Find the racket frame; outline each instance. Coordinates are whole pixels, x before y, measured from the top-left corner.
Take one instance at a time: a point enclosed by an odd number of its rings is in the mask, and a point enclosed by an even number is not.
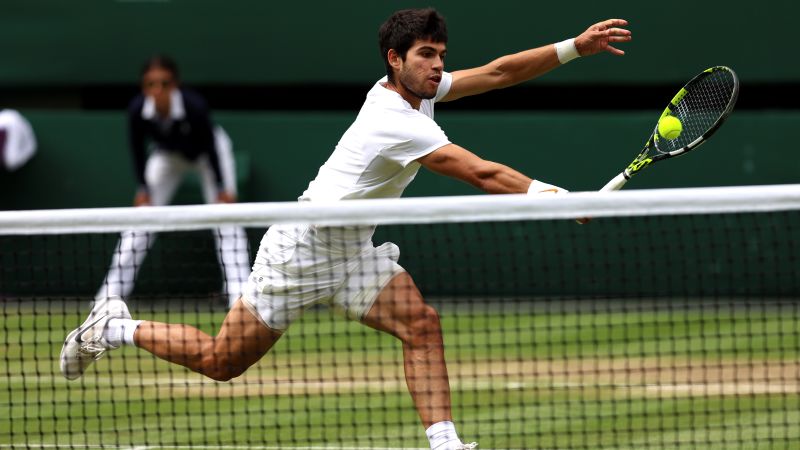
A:
[[[690,91],[692,85],[699,83],[702,79],[715,72],[724,70],[732,75],[734,84],[733,91],[724,111],[710,127],[696,139],[681,148],[668,152],[660,152],[657,145],[659,137],[658,132],[658,121],[642,150],[623,172],[604,186],[600,191],[618,190],[634,175],[645,168],[658,161],[682,155],[700,146],[717,130],[732,112],[738,98],[739,88],[739,80],[735,72],[727,66],[713,66],[701,72],[684,85],[672,99],[659,117],[659,121],[666,116],[671,114],[678,104]],[[651,148],[658,150],[660,154],[648,155]]]

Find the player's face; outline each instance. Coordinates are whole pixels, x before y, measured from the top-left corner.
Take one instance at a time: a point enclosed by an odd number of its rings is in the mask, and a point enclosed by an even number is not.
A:
[[[409,49],[397,75],[397,80],[406,91],[421,99],[430,99],[435,97],[442,75],[446,50],[446,44],[433,42],[425,40],[417,40],[413,46]]]
[[[160,112],[169,111],[170,105],[170,98],[172,90],[176,87],[176,81],[172,72],[158,67],[153,67],[146,72],[142,78],[142,88],[144,95],[154,98],[156,109]]]

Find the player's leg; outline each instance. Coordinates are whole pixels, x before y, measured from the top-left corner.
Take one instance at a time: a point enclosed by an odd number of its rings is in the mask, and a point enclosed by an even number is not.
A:
[[[369,311],[361,321],[366,325],[397,337],[402,342],[405,374],[407,384],[423,424],[426,428],[437,422],[452,420],[448,375],[444,357],[444,348],[439,317],[435,309],[425,303],[419,291],[408,273],[404,272],[398,274],[383,288]]]
[[[281,263],[276,261],[269,236],[276,234],[276,229],[270,228],[263,239],[264,247],[259,250],[254,268],[244,293],[228,313],[217,336],[212,337],[191,326],[142,321],[129,336],[122,340],[144,349],[163,359],[181,365],[217,380],[226,380],[239,375],[268,352],[294,319],[298,318],[306,307],[318,301],[319,290],[314,289],[304,297],[302,291],[303,281],[288,275],[293,269],[304,267],[300,261],[286,259]],[[124,330],[131,323],[123,320],[118,323],[110,322],[110,326],[118,326]]]
[[[362,320],[364,324],[397,337],[402,343],[405,375],[408,388],[424,427],[432,449],[441,450],[454,450],[471,449],[477,447],[477,443],[463,444],[459,438],[452,421],[449,379],[444,354],[444,347],[439,316],[435,309],[425,303],[422,296],[409,274],[403,272],[396,275],[381,291],[369,311]]]
[[[451,415],[449,379],[445,362],[442,332],[438,314],[434,308],[427,305],[409,274],[395,262],[399,259],[399,249],[393,243],[386,243],[376,248],[364,250],[356,261],[348,262],[348,284],[334,297],[334,305],[338,308],[343,308],[346,315],[380,331],[387,332],[402,341],[405,374],[407,385],[432,447],[438,450],[472,449],[476,444],[464,444],[459,440]]]
[[[134,335],[135,345],[165,360],[181,365],[218,381],[226,381],[240,375],[270,350],[280,337],[281,333],[266,326],[242,300],[238,300],[228,313],[217,336],[210,336],[192,326],[145,321],[140,324]]]
[[[106,351],[118,348],[123,344],[134,345],[148,351],[161,358],[180,365],[219,381],[226,381],[239,375],[263,356],[280,337],[281,333],[266,326],[243,301],[238,301],[229,312],[216,336],[211,336],[189,325],[132,320],[125,303],[117,297],[98,300],[85,323],[68,335],[61,353],[61,371],[67,379],[79,378],[88,366],[103,355]]]
[[[270,349],[293,320],[298,317],[306,306],[315,302],[315,297],[297,298],[297,283],[286,276],[286,270],[294,266],[289,260],[276,271],[269,263],[269,230],[264,240],[268,243],[259,253],[252,277],[243,296],[228,313],[217,336],[213,337],[187,325],[132,320],[124,301],[117,297],[100,299],[85,322],[68,336],[61,353],[61,370],[65,377],[72,379],[80,377],[88,366],[106,352],[125,344],[138,346],[165,360],[181,365],[217,380],[226,380],[239,375]]]

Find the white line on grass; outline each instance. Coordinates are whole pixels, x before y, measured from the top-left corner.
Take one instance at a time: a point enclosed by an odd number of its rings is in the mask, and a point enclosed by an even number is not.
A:
[[[763,395],[772,394],[800,394],[800,383],[744,381],[712,382],[704,381],[685,383],[646,383],[580,382],[548,380],[532,381],[520,380],[496,381],[489,378],[480,377],[462,381],[452,382],[453,390],[468,391],[541,389],[583,389],[587,388],[641,391],[647,396],[682,395],[695,397],[708,396]],[[194,378],[152,378],[144,377],[136,380],[126,379],[126,387],[147,387],[201,389],[205,387],[219,390],[208,394],[222,396],[227,394],[235,396],[261,395],[266,393],[274,395],[307,395],[313,393],[337,393],[370,391],[400,391],[405,389],[405,384],[400,380],[345,380],[323,381],[293,380],[248,381],[236,383],[221,384],[209,380]],[[51,384],[55,382],[67,382],[59,376],[37,375],[7,377],[9,382],[24,382],[28,384]],[[97,377],[91,380],[98,387],[117,387],[119,380],[103,377]],[[245,393],[235,394],[231,389],[245,390]],[[259,386],[263,388],[264,392],[257,390]]]

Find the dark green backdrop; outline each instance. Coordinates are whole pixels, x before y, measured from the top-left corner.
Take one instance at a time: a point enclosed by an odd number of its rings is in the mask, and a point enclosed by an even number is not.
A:
[[[593,23],[613,16],[628,19],[636,40],[625,47],[629,54],[626,58],[601,57],[563,69],[558,77],[546,76],[540,82],[682,83],[689,76],[710,65],[725,64],[736,68],[743,78],[757,82],[796,81],[800,75],[800,64],[795,57],[796,47],[790,35],[800,11],[800,3],[784,1],[730,3],[714,1],[676,0],[664,3],[637,0],[550,2],[499,0],[490,2],[469,0],[389,1],[362,0],[338,2],[295,2],[227,0],[4,0],[0,23],[0,46],[4,60],[0,67],[0,85],[130,83],[142,60],[157,50],[169,52],[181,62],[187,81],[194,84],[371,83],[382,70],[376,43],[377,27],[393,10],[403,7],[436,6],[448,19],[450,35],[448,66],[453,69],[479,65],[499,55],[575,36]]]
[[[573,190],[596,190],[628,164],[646,139],[657,113],[647,112],[440,112],[436,118],[451,140],[487,158],[508,164],[528,174]],[[30,120],[39,138],[39,152],[29,164],[17,172],[0,175],[0,209],[26,209],[128,206],[135,188],[125,136],[125,118],[123,112],[23,111]],[[316,113],[312,112],[225,112],[216,113],[216,117],[231,135],[240,163],[241,201],[291,201],[301,194],[357,112]],[[649,169],[630,183],[629,188],[685,187],[723,185],[796,183],[800,177],[800,162],[793,145],[795,128],[800,121],[800,112],[760,112],[740,111],[735,113],[713,138],[696,152]],[[407,191],[408,196],[476,194],[476,190],[459,182],[427,173],[423,170]],[[181,201],[202,201],[198,189],[183,189]]]

